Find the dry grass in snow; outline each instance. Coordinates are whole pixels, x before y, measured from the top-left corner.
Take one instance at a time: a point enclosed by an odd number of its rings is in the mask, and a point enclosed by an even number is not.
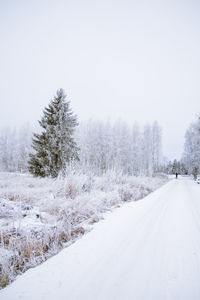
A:
[[[64,247],[68,245],[91,228],[92,224],[99,221],[103,217],[103,213],[128,201],[134,201],[142,198],[166,182],[166,178],[161,176],[150,178],[125,176],[119,173],[113,172],[108,172],[103,176],[99,177],[90,175],[80,174],[69,174],[64,178],[53,179],[49,178],[42,179],[33,177],[27,174],[5,173],[0,173],[0,283],[0,287],[4,287],[12,281],[18,275],[30,268],[44,261]]]

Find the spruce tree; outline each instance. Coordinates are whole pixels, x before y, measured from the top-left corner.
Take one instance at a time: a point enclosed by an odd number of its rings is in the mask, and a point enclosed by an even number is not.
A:
[[[75,128],[78,124],[76,115],[74,115],[70,107],[70,102],[66,100],[66,96],[63,89],[59,89],[57,92],[55,97],[51,100],[49,105],[45,108],[43,112],[43,116],[39,122],[39,123],[42,128],[42,132],[39,134],[35,133],[32,142],[32,146],[34,150],[34,153],[30,154],[29,167],[29,171],[35,176],[39,176],[43,177],[48,176],[56,177],[60,171],[64,170],[67,164],[72,160],[78,159],[78,149],[75,141],[74,140],[73,135]]]

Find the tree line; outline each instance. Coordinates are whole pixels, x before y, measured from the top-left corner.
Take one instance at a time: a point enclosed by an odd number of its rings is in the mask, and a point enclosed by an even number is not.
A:
[[[16,128],[12,129],[8,127],[0,130],[0,171],[17,172],[28,172],[28,165],[29,155],[31,151],[32,132],[31,127],[28,123],[24,124],[24,125],[17,129]]]
[[[166,163],[163,167],[163,171],[168,174],[173,174],[177,173],[183,175],[193,175],[194,179],[196,179],[198,174],[200,173],[200,114],[197,114],[196,120],[190,124],[190,125],[186,131],[185,135],[185,139],[183,153],[181,160],[179,161],[175,159],[173,162],[170,161]]]
[[[141,175],[151,176],[160,170],[162,155],[162,137],[161,128],[156,121],[152,125],[148,124],[141,128],[136,123],[131,127],[127,125],[125,121],[118,121],[113,124],[109,122],[105,123],[94,121],[89,121],[82,124],[79,127],[76,134],[77,141],[80,149],[79,155],[81,168],[87,172],[88,169],[98,174],[102,174],[105,170],[119,170],[125,174],[134,175],[136,176]]]
[[[106,122],[89,121],[78,124],[77,117],[72,111],[70,101],[66,100],[66,96],[63,89],[59,89],[54,97],[43,111],[43,115],[39,123],[40,130],[36,133],[32,133],[29,125],[24,126],[18,130],[3,129],[0,133],[0,170],[5,171],[12,171],[29,172],[36,176],[49,176],[56,177],[60,172],[64,171],[69,164],[74,163],[84,172],[92,172],[99,175],[108,170],[119,170],[125,174],[134,175],[142,175],[151,176],[160,170],[162,158],[162,134],[161,129],[157,122],[140,127],[136,123],[132,127],[123,121],[118,121],[113,124]]]

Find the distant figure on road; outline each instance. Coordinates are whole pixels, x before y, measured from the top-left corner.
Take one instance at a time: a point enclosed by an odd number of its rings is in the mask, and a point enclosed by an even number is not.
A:
[[[178,177],[178,173],[176,173],[176,180]]]

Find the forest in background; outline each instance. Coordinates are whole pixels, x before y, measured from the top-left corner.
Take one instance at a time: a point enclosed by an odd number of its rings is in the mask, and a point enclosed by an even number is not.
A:
[[[138,176],[141,175],[151,176],[155,173],[161,171],[170,174],[193,174],[195,178],[199,172],[200,160],[200,118],[198,115],[196,120],[190,125],[185,134],[185,141],[182,158],[181,160],[168,161],[167,158],[163,159],[162,152],[162,130],[156,121],[151,125],[148,124],[142,127],[135,123],[132,128],[124,121],[120,120],[112,124],[111,122],[90,121],[82,122],[78,125],[75,134],[75,139],[79,148],[79,155],[80,161],[76,163],[76,167],[80,168],[83,172],[92,172],[97,175],[99,175],[109,170],[119,170],[126,174]],[[29,155],[32,151],[32,145],[33,129],[29,123],[26,123],[19,128],[2,128],[0,131],[0,171],[28,173],[28,165]]]
[[[139,176],[151,176],[160,170],[162,163],[162,133],[160,127],[156,121],[151,125],[147,124],[143,128],[135,123],[132,128],[124,121],[118,121],[114,123],[95,121],[80,122],[77,128],[74,137],[79,149],[79,162],[74,163],[83,173],[91,172],[99,176],[109,170],[118,170],[125,174]],[[29,155],[32,151],[32,127],[27,123],[18,129],[5,128],[0,130],[0,171],[19,172],[25,173],[28,172],[28,165]]]
[[[92,120],[85,122],[78,123],[77,116],[72,112],[70,101],[66,100],[66,95],[64,89],[58,89],[55,96],[50,101],[47,107],[44,108],[42,117],[38,122],[40,126],[37,132],[33,132],[33,128],[27,123],[18,129],[5,128],[0,130],[0,171],[9,172],[17,172],[26,173],[29,171],[32,175],[42,177],[52,177],[56,178],[60,173],[64,174],[67,168],[72,165],[81,172],[85,174],[91,173],[100,176],[109,171],[115,171],[120,172],[125,175],[136,176],[147,176],[151,177],[160,172],[164,172],[168,174],[193,174],[195,179],[198,175],[200,163],[200,114],[197,115],[196,121],[192,123],[186,131],[184,148],[182,158],[179,162],[175,159],[173,163],[163,158],[162,147],[162,130],[156,120],[153,124],[147,124],[141,128],[136,122],[133,126],[128,125],[125,121],[119,120],[113,123],[96,121]]]

